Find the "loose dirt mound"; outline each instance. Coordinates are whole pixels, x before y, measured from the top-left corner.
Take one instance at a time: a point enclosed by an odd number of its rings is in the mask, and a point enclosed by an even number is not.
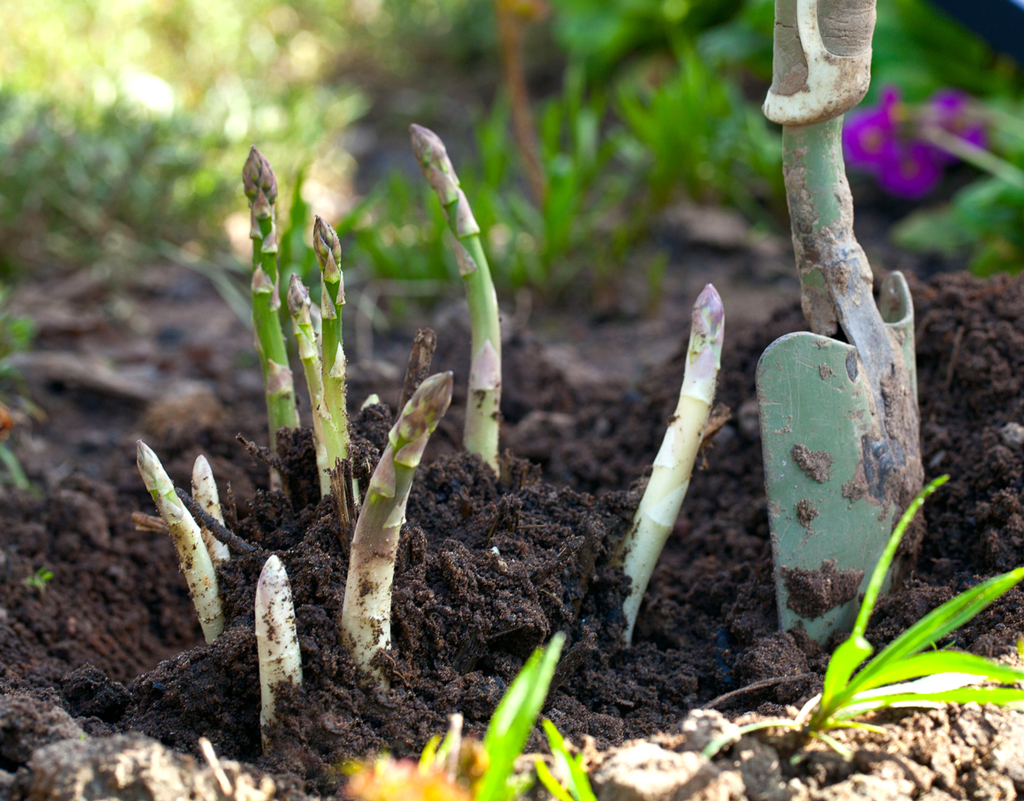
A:
[[[689,710],[711,703],[730,715],[753,710],[773,714],[817,691],[828,655],[801,635],[777,632],[753,377],[758,356],[776,336],[804,327],[795,308],[761,326],[728,328],[718,397],[733,413],[706,452],[707,469],[695,475],[681,519],[651,583],[631,650],[616,647],[622,584],[607,563],[638,496],[628,491],[653,457],[679,389],[681,354],[636,387],[606,386],[588,395],[559,378],[526,340],[516,379],[514,402],[504,441],[540,464],[539,470],[508,457],[500,482],[476,460],[450,452],[457,430],[442,435],[417,477],[402,541],[395,586],[393,688],[387,694],[363,689],[337,636],[348,536],[328,502],[317,502],[311,450],[302,436],[293,439],[291,493],[238,494],[237,533],[262,551],[233,558],[220,572],[229,628],[213,645],[202,645],[169,542],[131,529],[130,512],[152,508],[133,470],[130,444],[115,458],[106,483],[71,476],[42,500],[14,496],[0,510],[3,538],[0,631],[3,689],[45,690],[93,732],[138,730],[194,754],[198,735],[210,737],[219,754],[307,778],[309,789],[331,790],[339,761],[388,747],[398,754],[414,753],[459,710],[478,734],[529,651],[559,629],[570,637],[545,714],[577,743],[590,734],[601,748],[674,728]],[[953,479],[925,508],[926,532],[917,571],[905,587],[880,603],[868,633],[876,645],[888,641],[934,606],[988,576],[1018,564],[1024,539],[1024,282],[1004,278],[985,283],[958,274],[915,285],[923,457],[929,477],[948,471]],[[260,566],[270,551],[280,553],[291,577],[307,682],[283,703],[287,721],[270,759],[260,757],[252,603]],[[262,472],[232,439],[239,428],[258,438],[253,420],[243,425],[228,415],[147,439],[182,483],[198,451],[214,455],[214,474],[238,487],[263,484]],[[1014,590],[950,640],[956,647],[988,655],[1011,655],[1024,626],[1024,593]],[[371,447],[381,448],[390,416],[378,406],[364,411],[354,425]],[[57,575],[42,591],[23,581],[44,563]]]

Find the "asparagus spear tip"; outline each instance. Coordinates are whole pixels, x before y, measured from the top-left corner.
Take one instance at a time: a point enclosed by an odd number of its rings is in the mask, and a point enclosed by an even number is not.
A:
[[[188,586],[206,641],[211,643],[224,629],[224,619],[217,581],[212,561],[203,540],[199,526],[177,496],[172,482],[155,453],[140,439],[137,443],[137,464],[146,487],[153,498],[161,517],[168,528],[178,554],[181,570],[185,575]]]

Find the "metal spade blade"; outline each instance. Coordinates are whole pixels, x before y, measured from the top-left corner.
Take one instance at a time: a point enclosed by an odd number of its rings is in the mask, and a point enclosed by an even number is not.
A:
[[[805,332],[786,335],[772,343],[759,360],[756,376],[780,626],[785,631],[801,623],[811,638],[823,643],[836,628],[849,631],[871,572],[902,509],[900,494],[892,491],[891,475],[905,469],[915,455],[893,452],[863,358],[854,346],[827,337]],[[906,281],[900,273],[893,273],[884,281],[879,309],[887,340],[901,351],[914,399],[917,395],[912,302]]]

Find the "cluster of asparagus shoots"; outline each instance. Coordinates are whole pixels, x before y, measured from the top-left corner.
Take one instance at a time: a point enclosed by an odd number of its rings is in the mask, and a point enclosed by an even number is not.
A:
[[[295,275],[288,288],[288,307],[311,400],[321,495],[334,494],[339,515],[357,507],[340,627],[354,661],[377,687],[389,686],[378,656],[391,646],[391,597],[397,547],[413,478],[430,437],[450,404],[454,382],[451,372],[429,376],[414,389],[390,431],[387,445],[361,499],[358,485],[350,477],[342,481],[349,445],[341,319],[344,297],[340,242],[333,228],[317,216],[312,236],[321,272],[321,331],[316,330],[309,291]],[[618,555],[632,585],[624,610],[629,624],[624,638],[630,642],[639,605],[658,556],[675,523],[706,426],[720,360],[724,316],[720,297],[709,283],[696,301],[684,380],[678,405],[656,460],[649,485]],[[501,381],[501,341],[496,296],[473,215],[440,139],[427,129],[412,126],[413,148],[428,180],[437,193],[455,236],[456,253],[469,298],[473,347],[464,443],[496,471]],[[175,546],[207,642],[213,642],[225,626],[215,567],[231,558],[230,545],[256,550],[226,529],[210,464],[200,455],[192,475],[192,498],[174,486],[153,450],[138,442],[138,467]],[[298,426],[294,389],[280,324],[274,210],[278,184],[267,160],[253,147],[242,174],[252,213],[253,263],[253,322],[264,375],[272,446],[279,428]],[[279,555],[269,555],[264,564],[254,598],[261,687],[261,727],[265,750],[276,716],[276,694],[280,685],[302,683],[301,654],[288,575]]]
[[[391,590],[397,546],[413,477],[430,437],[451,401],[452,373],[443,373],[426,378],[413,394],[389,433],[389,443],[373,474],[355,528],[350,557],[350,564],[340,625],[355,662],[382,687],[388,682],[374,661],[380,651],[390,647]],[[137,460],[141,475],[174,542],[206,641],[212,642],[222,633],[225,624],[214,566],[230,559],[230,551],[209,527],[196,522],[155,453],[140,440]],[[302,665],[290,586],[285,568],[278,555],[271,555],[264,564],[255,595],[255,618],[261,686],[261,728],[265,750],[270,747],[268,729],[276,720],[276,692],[281,683],[302,684]],[[216,486],[207,459],[199,456],[193,474],[193,501],[203,513],[224,526]]]

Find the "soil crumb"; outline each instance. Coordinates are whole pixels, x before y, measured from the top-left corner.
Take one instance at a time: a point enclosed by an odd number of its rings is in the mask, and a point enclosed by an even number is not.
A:
[[[831,480],[831,468],[833,461],[831,455],[824,451],[811,451],[804,445],[799,443],[793,446],[791,453],[793,459],[808,477],[819,483],[825,483]]]
[[[786,606],[806,619],[813,620],[826,612],[855,598],[864,574],[862,570],[848,569],[837,572],[835,558],[824,561],[819,569],[815,570],[781,567],[780,572],[788,593]]]

